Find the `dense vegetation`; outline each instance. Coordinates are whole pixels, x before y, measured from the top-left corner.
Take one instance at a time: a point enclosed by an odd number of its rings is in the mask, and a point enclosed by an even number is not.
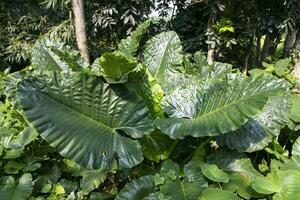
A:
[[[113,16],[118,23],[107,27],[100,25],[101,31],[88,39],[96,49],[90,54],[93,61],[90,65],[75,48],[73,32],[69,41],[61,34],[48,30],[68,12],[70,1],[48,1],[41,3],[33,1],[24,6],[38,5],[37,11],[52,9],[44,14],[49,16],[61,9],[61,16],[52,16],[51,24],[45,23],[39,31],[28,30],[17,23],[16,28],[25,32],[10,32],[20,42],[31,41],[25,56],[17,58],[20,52],[8,53],[12,45],[7,30],[0,32],[5,35],[1,48],[5,50],[1,74],[0,131],[0,199],[11,200],[34,199],[105,199],[128,200],[208,200],[231,199],[300,200],[300,145],[299,128],[300,118],[299,73],[300,65],[297,30],[299,26],[299,17],[294,15],[298,1],[289,1],[285,4],[278,0],[272,9],[262,3],[236,5],[233,1],[202,1],[190,4],[183,1],[173,1],[177,13],[168,20],[160,18],[149,18],[132,31],[133,26],[126,24],[127,20],[134,24],[143,20],[152,5],[136,4],[142,7],[139,20],[122,19],[124,23],[117,20],[125,6],[111,0],[110,9],[114,3],[118,11],[105,13]],[[168,15],[166,2],[156,1],[160,15]],[[288,14],[284,19],[274,18],[284,7]],[[258,20],[245,22],[254,10]],[[286,23],[287,18],[292,24],[285,30],[279,26]],[[0,5],[1,9],[8,8],[9,2],[3,1]],[[86,10],[93,9],[93,1],[88,1]],[[204,35],[193,36],[195,28]],[[203,13],[199,22],[194,13]],[[259,5],[269,8],[261,11]],[[205,22],[204,26],[192,24]],[[271,29],[261,29],[266,24]],[[110,2],[102,1],[101,7]],[[97,40],[105,46],[97,46]],[[233,7],[241,12],[230,11]],[[65,30],[59,25],[58,31]],[[293,42],[288,40],[293,34]]]

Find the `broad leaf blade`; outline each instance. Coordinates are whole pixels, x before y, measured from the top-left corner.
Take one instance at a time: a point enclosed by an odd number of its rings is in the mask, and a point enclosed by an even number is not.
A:
[[[37,41],[33,48],[32,53],[32,59],[31,61],[33,68],[40,70],[52,70],[73,71],[77,71],[82,69],[88,67],[88,65],[81,56],[79,52],[72,49],[64,43],[57,41],[44,38],[44,39]]]
[[[127,81],[128,77],[128,73],[132,70],[138,65],[135,61],[131,61],[127,60],[124,56],[116,52],[107,52],[109,53],[105,53],[101,56],[99,61],[100,65],[100,72],[106,80],[107,82],[112,83],[123,83]]]
[[[1,186],[0,189],[0,199],[11,200],[16,200],[27,199],[30,195],[32,191],[33,187],[32,178],[31,174],[27,173],[28,174],[24,174],[19,180],[18,185],[15,181],[13,177],[3,177]],[[5,180],[3,180],[3,179],[7,179]]]
[[[154,181],[154,177],[149,175],[150,176],[144,176],[134,180],[131,182],[127,183],[123,189],[122,189],[118,195],[117,194],[116,200],[141,200],[148,196],[150,194],[154,192],[155,192],[156,188]]]
[[[121,85],[113,87],[101,81],[100,77],[90,76],[80,73],[65,74],[61,73],[51,73],[45,75],[30,77],[23,80],[19,85],[17,95],[28,119],[40,134],[49,144],[57,149],[61,155],[74,160],[80,164],[89,168],[109,168],[112,163],[115,159],[115,154],[120,167],[131,167],[141,162],[143,159],[138,141],[123,136],[118,132],[123,132],[133,138],[138,138],[150,133],[153,130],[148,110],[144,105],[141,99]]]
[[[136,52],[139,46],[141,40],[143,36],[146,32],[150,26],[154,19],[151,19],[147,20],[137,27],[136,30],[131,33],[126,39],[122,39],[118,46],[118,52],[120,52],[125,58],[129,60],[133,60]]]
[[[210,84],[207,89],[205,84],[192,84],[183,88],[177,88],[164,98],[163,103],[163,108],[170,118],[162,119],[158,119],[154,122],[158,128],[172,138],[182,138],[185,136],[190,135],[195,137],[212,136],[223,134],[237,129],[242,125],[246,123],[249,118],[254,116],[262,110],[267,101],[269,96],[273,96],[281,94],[286,88],[285,82],[267,77],[249,78],[241,78],[239,77],[225,82],[217,82]]]
[[[151,74],[158,82],[165,91],[169,87],[167,83],[172,83],[173,80],[176,80],[176,77],[181,74],[184,70],[182,66],[183,58],[182,51],[182,47],[180,43],[180,39],[176,33],[172,31],[168,32],[164,32],[159,34],[148,40],[145,46],[144,50],[142,54],[142,61],[148,68]]]
[[[251,152],[261,150],[271,142],[272,138],[278,135],[283,127],[288,123],[289,117],[289,111],[291,107],[291,102],[290,97],[287,93],[281,96],[270,97],[268,101],[264,107],[262,112],[256,116],[252,118],[245,124],[237,130],[218,137],[217,140],[219,145],[227,145],[230,149],[234,149],[240,152]]]
[[[225,190],[223,190],[215,188],[209,188],[205,190],[204,190],[199,199],[200,200],[220,200],[220,198],[228,200],[239,200],[241,199],[232,192]]]

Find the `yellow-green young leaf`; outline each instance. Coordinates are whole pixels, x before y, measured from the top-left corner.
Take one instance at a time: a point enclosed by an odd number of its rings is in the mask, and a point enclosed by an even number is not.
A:
[[[56,195],[58,195],[65,194],[65,190],[63,186],[59,184],[57,184],[56,186],[55,184],[54,191]]]
[[[237,195],[230,191],[218,189],[216,188],[209,188],[205,190],[204,190],[199,199],[197,200],[222,200],[220,199],[229,200],[241,200]]]
[[[296,122],[300,122],[300,96],[296,94],[293,94],[292,97],[292,102],[291,115],[291,119]]]
[[[290,59],[286,58],[288,59],[282,59],[278,60],[275,64],[275,73],[280,77],[286,74],[287,71],[290,63]]]
[[[100,57],[99,61],[100,65],[100,72],[106,80],[107,82],[112,83],[123,83],[127,81],[128,77],[128,73],[132,70],[137,66],[137,63],[133,60],[128,60],[122,55],[117,52],[107,52],[109,53],[105,53]]]
[[[229,181],[229,175],[217,167],[219,166],[212,164],[208,164],[203,162],[200,164],[201,170],[202,172],[205,177],[215,182],[219,182],[228,183]]]

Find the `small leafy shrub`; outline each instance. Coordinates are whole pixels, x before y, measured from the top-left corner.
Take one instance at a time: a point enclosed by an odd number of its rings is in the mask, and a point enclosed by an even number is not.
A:
[[[105,53],[90,66],[85,63],[79,53],[60,42],[43,39],[36,44],[33,50],[31,66],[25,70],[1,77],[6,100],[1,105],[1,129],[0,138],[1,160],[0,199],[112,199],[145,200],[184,199],[188,200],[249,199],[299,200],[300,179],[300,142],[297,123],[300,122],[299,102],[297,94],[292,93],[293,83],[268,73],[254,74],[246,76],[234,69],[228,64],[215,62],[211,65],[207,64],[204,56],[198,52],[193,55],[185,55],[182,50],[181,42],[175,32],[163,32],[152,37],[144,43],[142,41],[153,21],[147,20],[118,45],[118,51]]]

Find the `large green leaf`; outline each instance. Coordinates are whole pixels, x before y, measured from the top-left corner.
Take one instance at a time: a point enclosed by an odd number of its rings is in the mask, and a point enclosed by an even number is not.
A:
[[[222,151],[215,153],[210,155],[208,159],[209,162],[216,165],[220,168],[225,172],[230,175],[230,179],[228,183],[223,184],[222,188],[229,191],[236,192],[242,197],[248,199],[252,197],[262,197],[251,188],[251,184],[254,179],[258,177],[264,177],[257,171],[256,171],[252,165],[251,160],[244,155],[233,151],[222,150]]]
[[[270,97],[268,101],[264,107],[262,112],[256,116],[251,119],[239,129],[233,132],[228,133],[224,135],[218,136],[217,140],[219,145],[225,145],[240,152],[251,152],[261,150],[271,142],[272,138],[280,133],[281,128],[283,128],[287,123],[289,119],[289,111],[291,107],[291,103],[290,96],[286,94],[282,96],[278,96]]]
[[[226,200],[240,200],[240,198],[233,193],[229,191],[219,189],[215,188],[209,188],[205,190],[204,190],[199,200],[220,200],[220,198]]]
[[[273,200],[299,200],[300,198],[299,188],[300,182],[300,172],[295,170],[289,170],[283,171],[279,170],[279,171],[268,174],[266,178],[259,177],[254,180],[252,184],[252,188],[253,188],[258,192],[264,194],[271,194],[275,193],[274,197],[273,195]]]
[[[208,164],[203,162],[200,164],[201,170],[203,175],[209,179],[215,182],[220,182],[227,183],[229,182],[229,178],[228,174],[224,172],[215,165],[213,164]]]
[[[171,31],[169,32],[164,32],[159,34],[148,40],[142,53],[142,61],[148,68],[151,74],[158,82],[164,90],[169,87],[168,84],[176,80],[178,75],[185,70],[182,65],[183,60],[182,49],[178,35],[175,32]]]
[[[106,179],[107,175],[107,171],[103,170],[84,170],[82,173],[82,178],[80,181],[80,185],[83,191],[88,194],[89,193],[95,189],[98,188],[101,183]]]
[[[168,137],[168,136],[164,134],[159,131],[155,131],[149,135],[145,136],[141,139],[140,138],[140,142],[143,148],[143,152],[146,157],[150,160],[157,162],[167,159],[170,155],[173,146],[176,142]]]
[[[141,40],[143,36],[146,32],[151,24],[154,20],[152,17],[151,19],[147,20],[138,26],[135,31],[132,32],[126,39],[122,39],[118,46],[118,52],[120,52],[125,58],[129,60],[133,60],[136,52],[139,46]]]
[[[142,97],[146,105],[150,111],[152,116],[155,118],[158,117],[163,117],[164,115],[163,111],[160,104],[164,94],[160,86],[157,82],[151,75],[147,70],[145,74],[142,70],[140,73],[144,73],[143,74],[139,76],[137,72],[136,76],[132,77],[132,78],[128,84],[130,88],[137,92],[138,95]]]
[[[121,168],[135,166],[143,160],[141,149],[139,142],[130,138],[139,138],[150,133],[153,129],[148,110],[144,105],[141,99],[121,85],[111,86],[106,83],[102,82],[100,78],[96,76],[91,76],[81,73],[73,73],[69,74],[53,72],[49,74],[30,76],[22,81],[18,87],[17,95],[27,118],[40,134],[49,144],[57,149],[61,155],[74,160],[80,164],[89,168],[109,168],[112,163],[116,160]],[[125,134],[130,137],[123,136]]]
[[[131,61],[127,60],[124,56],[116,52],[107,52],[109,53],[105,53],[101,56],[99,61],[100,65],[100,72],[107,81],[107,82],[112,83],[123,83],[127,81],[128,77],[128,73],[132,70],[138,65],[135,61]]]
[[[177,173],[175,174],[174,178],[166,178],[166,180],[164,184],[160,186],[160,190],[164,200],[171,200],[175,199],[186,200],[197,200],[200,195],[201,195],[202,191],[206,189],[208,185],[201,172],[200,168],[192,162],[191,162],[184,166],[184,178],[181,180]]]
[[[148,176],[144,176],[134,180],[131,182],[127,183],[123,189],[122,189],[118,195],[117,194],[116,200],[142,200],[150,194],[156,191],[156,187],[154,181],[154,177],[150,175]]]
[[[211,136],[223,134],[237,129],[242,125],[246,123],[249,118],[254,116],[262,110],[267,101],[269,96],[279,95],[283,91],[286,89],[284,81],[276,80],[269,77],[247,78],[238,77],[222,82],[215,82],[209,85],[199,83],[177,88],[164,98],[162,103],[164,110],[169,116],[169,118],[161,119],[157,119],[155,123],[158,128],[172,138],[182,138],[185,136],[190,135],[196,137]]]
[[[84,60],[79,52],[66,45],[62,42],[56,40],[52,40],[45,38],[36,42],[32,50],[32,57],[31,61],[33,68],[40,70],[58,70],[69,71],[73,70],[76,71],[89,66]]]
[[[32,178],[31,174],[27,174],[29,173],[25,174],[19,179],[18,183],[16,183],[14,178],[10,176],[8,177],[2,177],[0,181],[0,199],[7,200],[22,200],[27,199],[30,195],[32,191],[33,187]]]

